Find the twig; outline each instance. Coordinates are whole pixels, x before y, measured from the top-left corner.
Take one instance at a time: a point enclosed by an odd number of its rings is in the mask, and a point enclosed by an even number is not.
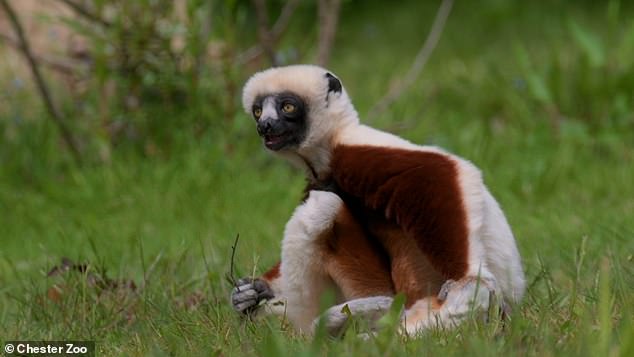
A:
[[[37,88],[50,116],[59,129],[63,139],[70,149],[74,159],[77,164],[81,164],[81,155],[78,147],[69,129],[64,122],[60,114],[54,105],[48,88],[42,76],[37,62],[34,57],[27,39],[24,33],[23,28],[14,10],[10,5],[7,0],[0,0],[0,4],[8,16],[12,27],[18,38],[19,47],[21,51],[26,58],[31,72],[36,83]]]
[[[451,11],[453,0],[443,0],[437,12],[431,29],[409,70],[405,76],[397,82],[377,104],[369,111],[368,118],[370,119],[382,113],[402,94],[404,90],[411,86],[419,76],[435,48],[442,33],[447,19]]]
[[[92,22],[98,23],[106,27],[110,27],[111,23],[98,15],[92,12],[83,6],[71,0],[58,0],[73,10],[77,14],[83,17]]]
[[[146,267],[145,265],[144,254],[143,242],[140,236],[137,236],[137,239],[139,247],[139,258],[140,258],[143,275],[143,286],[144,288],[143,293],[146,297],[145,293],[147,285],[148,277]]]
[[[341,4],[341,0],[320,0],[318,4],[319,31],[318,50],[317,59],[316,63],[322,66],[326,66],[329,60],[334,42],[337,28]]]
[[[62,73],[68,75],[73,75],[77,74],[77,64],[73,63],[69,61],[62,61],[58,59],[55,59],[44,56],[44,55],[32,53],[33,56],[36,61],[54,70]],[[0,40],[10,46],[18,50],[21,50],[21,46],[19,42],[11,36],[0,32]]]
[[[229,282],[234,286],[236,287],[238,286],[237,281],[234,275],[234,264],[235,254],[240,235],[238,233],[231,248],[232,250],[230,264],[230,270],[227,276],[226,277]]]
[[[289,23],[290,19],[296,8],[299,3],[299,0],[289,0],[281,11],[279,16],[276,22],[273,26],[272,31],[273,34],[276,39],[280,37],[285,30]]]
[[[204,63],[204,59],[207,55],[207,47],[211,33],[212,29],[213,9],[212,4],[208,4],[205,15],[203,18],[202,23],[200,27],[199,37],[199,41],[201,48],[199,47],[194,55],[193,67],[194,69],[194,82],[195,84],[194,88],[198,88],[198,83],[202,68]]]
[[[277,43],[289,24],[292,15],[299,4],[299,0],[289,0],[282,9],[278,18],[270,31],[271,35],[271,44],[274,45]],[[264,52],[264,48],[261,43],[251,47],[237,56],[237,62],[241,64],[247,63],[252,61]]]
[[[267,56],[274,67],[277,63],[272,41],[272,35],[271,31],[269,27],[269,21],[268,12],[266,6],[265,0],[253,0],[258,24],[258,36],[262,47],[264,52]]]

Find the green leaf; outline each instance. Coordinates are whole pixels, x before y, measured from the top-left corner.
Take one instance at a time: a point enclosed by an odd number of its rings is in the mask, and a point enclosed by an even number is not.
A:
[[[342,307],[341,312],[342,313],[347,314],[345,315],[349,317],[347,318],[352,318],[352,313],[347,303]]]
[[[594,34],[581,27],[577,22],[570,20],[568,26],[574,41],[581,49],[588,59],[591,66],[596,67],[602,67],[605,63],[605,57],[604,50],[599,38]]]
[[[552,104],[552,96],[543,77],[538,74],[534,72],[528,74],[526,79],[529,90],[533,97],[543,104]]]

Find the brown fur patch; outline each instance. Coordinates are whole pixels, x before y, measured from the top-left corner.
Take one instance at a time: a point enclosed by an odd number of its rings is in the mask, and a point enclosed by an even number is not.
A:
[[[372,220],[372,215],[376,215],[379,219],[395,223],[403,229],[404,236],[393,239],[412,239],[428,259],[432,266],[446,278],[457,280],[464,276],[468,267],[468,232],[466,215],[457,178],[457,169],[454,162],[444,154],[383,147],[339,145],[334,149],[331,164],[331,175],[338,188],[340,195],[348,205],[362,211],[362,221]]]
[[[346,300],[379,295],[393,295],[394,291],[390,271],[389,260],[381,246],[364,232],[363,228],[354,218],[345,206],[338,211],[332,231],[327,232],[324,241],[324,261],[326,271],[338,287]]]
[[[416,243],[413,239],[407,237],[402,229],[397,225],[393,223],[376,221],[370,223],[369,229],[380,241],[382,245],[391,259],[391,276],[395,290],[399,293],[404,293],[406,297],[406,308],[410,307],[417,301],[426,297],[435,297],[438,293],[445,279],[431,264],[429,260],[418,247]]]
[[[278,262],[265,273],[263,274],[261,278],[269,282],[270,282],[276,279],[280,276],[280,262]]]

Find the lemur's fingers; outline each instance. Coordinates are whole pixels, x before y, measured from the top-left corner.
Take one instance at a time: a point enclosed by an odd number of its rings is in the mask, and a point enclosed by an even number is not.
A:
[[[253,306],[257,305],[258,301],[257,299],[258,295],[257,291],[254,289],[252,284],[245,284],[237,287],[233,289],[231,296],[231,302],[234,309],[239,312],[245,312],[249,308]]]
[[[257,306],[256,304],[256,300],[249,300],[244,302],[236,304],[233,305],[235,310],[241,313],[245,313],[245,314],[250,311],[255,307]]]
[[[254,290],[255,289],[258,293],[258,299],[261,300],[268,300],[273,298],[274,294],[271,288],[270,287],[264,280],[260,279],[256,279],[253,283]]]
[[[237,286],[232,290],[231,297],[231,302],[234,309],[239,312],[244,313],[248,312],[254,308],[256,308],[261,301],[270,299],[274,297],[274,294],[266,282],[260,279],[243,278],[237,281]]]
[[[322,315],[313,321],[313,332],[321,322],[330,336],[341,336],[347,327],[350,318],[358,318],[368,323],[368,327],[372,330],[376,328],[375,323],[388,312],[393,302],[393,298],[388,296],[376,296],[372,297],[362,298],[349,301],[345,303],[334,306],[325,311]]]

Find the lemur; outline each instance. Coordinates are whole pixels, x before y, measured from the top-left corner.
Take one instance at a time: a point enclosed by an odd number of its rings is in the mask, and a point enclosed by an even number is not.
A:
[[[341,333],[350,312],[373,322],[389,310],[395,294],[405,294],[405,304],[400,331],[412,335],[437,327],[449,328],[460,323],[473,311],[486,311],[494,295],[503,307],[520,302],[525,288],[524,274],[513,234],[500,207],[483,182],[481,172],[470,162],[436,147],[417,145],[399,137],[362,124],[340,80],[331,71],[309,64],[267,69],[254,75],[245,84],[242,101],[245,111],[255,118],[258,133],[267,149],[304,169],[308,182],[304,199],[286,224],[281,251],[281,261],[260,277],[241,279],[231,295],[233,308],[242,313],[258,313],[268,312],[284,314],[299,331],[311,335],[318,321],[323,321],[330,334]],[[339,304],[322,313],[319,308],[321,296],[328,289],[334,289]],[[344,304],[350,309],[343,313]]]

